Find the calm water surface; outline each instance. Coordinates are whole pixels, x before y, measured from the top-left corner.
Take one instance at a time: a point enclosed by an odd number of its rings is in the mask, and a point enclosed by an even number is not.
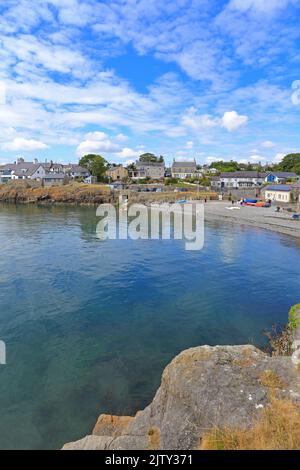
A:
[[[262,329],[270,328],[273,323],[285,323],[289,306],[300,301],[300,244],[292,238],[249,227],[245,228],[219,223],[207,225],[205,248],[198,252],[186,252],[181,241],[99,241],[95,236],[96,220],[94,208],[4,206],[0,207],[0,338],[7,344],[7,366],[0,366],[0,448],[59,448],[66,442],[80,438],[89,433],[100,413],[132,414],[150,402],[159,384],[162,370],[175,354],[186,348],[199,345],[263,343]]]

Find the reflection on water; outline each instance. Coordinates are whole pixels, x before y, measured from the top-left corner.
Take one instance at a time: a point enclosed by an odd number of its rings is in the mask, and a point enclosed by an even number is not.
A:
[[[7,343],[7,367],[0,366],[0,393],[1,399],[0,448],[60,448],[64,442],[79,438],[90,432],[99,413],[131,414],[148,404],[158,387],[162,370],[174,355],[185,348],[205,344],[262,343],[261,331],[276,322],[285,322],[289,306],[299,301],[299,278],[300,250],[295,240],[266,231],[211,222],[206,228],[205,248],[198,252],[185,251],[183,241],[99,241],[95,234],[97,219],[94,208],[15,206],[0,206],[0,338]]]

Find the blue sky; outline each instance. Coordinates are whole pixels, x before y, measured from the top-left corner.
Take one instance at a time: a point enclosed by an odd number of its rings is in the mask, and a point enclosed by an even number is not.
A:
[[[211,162],[216,159],[271,162],[279,161],[285,153],[300,151],[300,95],[291,85],[300,78],[300,0],[34,0],[0,0],[0,164],[18,157],[74,161],[87,152],[99,153],[109,160],[126,164],[145,151],[164,155],[167,161],[196,158],[199,163]]]

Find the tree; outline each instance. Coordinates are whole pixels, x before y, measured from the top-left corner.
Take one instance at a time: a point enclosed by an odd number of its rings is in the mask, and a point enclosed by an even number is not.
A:
[[[294,154],[290,154],[286,155],[280,163],[279,162],[278,169],[281,171],[291,172],[295,172],[300,175],[300,153],[296,153]]]
[[[229,172],[238,171],[240,168],[239,164],[237,162],[230,160],[232,161],[227,162],[220,160],[222,161],[213,162],[210,166],[210,168],[214,168],[218,170],[220,172]]]
[[[300,162],[294,166],[294,170],[293,171],[298,175],[300,175]]]
[[[81,158],[79,162],[79,165],[88,169],[92,175],[93,176],[97,178],[97,181],[102,181],[105,179],[105,175],[107,168],[107,161],[100,155],[92,154],[88,154]]]
[[[139,161],[142,162],[154,162],[154,163],[158,162],[163,163],[164,161],[164,157],[162,156],[158,157],[155,155],[151,153],[145,153],[141,155],[140,154]]]

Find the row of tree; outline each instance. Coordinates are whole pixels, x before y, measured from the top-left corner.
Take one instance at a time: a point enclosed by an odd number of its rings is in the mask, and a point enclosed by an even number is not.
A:
[[[214,168],[221,172],[229,172],[246,170],[249,171],[253,170],[264,171],[274,171],[293,172],[300,175],[300,152],[295,154],[290,154],[285,156],[280,163],[271,166],[269,165],[263,165],[260,163],[254,165],[250,163],[246,164],[239,163],[232,160],[228,162],[224,161],[219,161],[211,163],[210,168]]]

